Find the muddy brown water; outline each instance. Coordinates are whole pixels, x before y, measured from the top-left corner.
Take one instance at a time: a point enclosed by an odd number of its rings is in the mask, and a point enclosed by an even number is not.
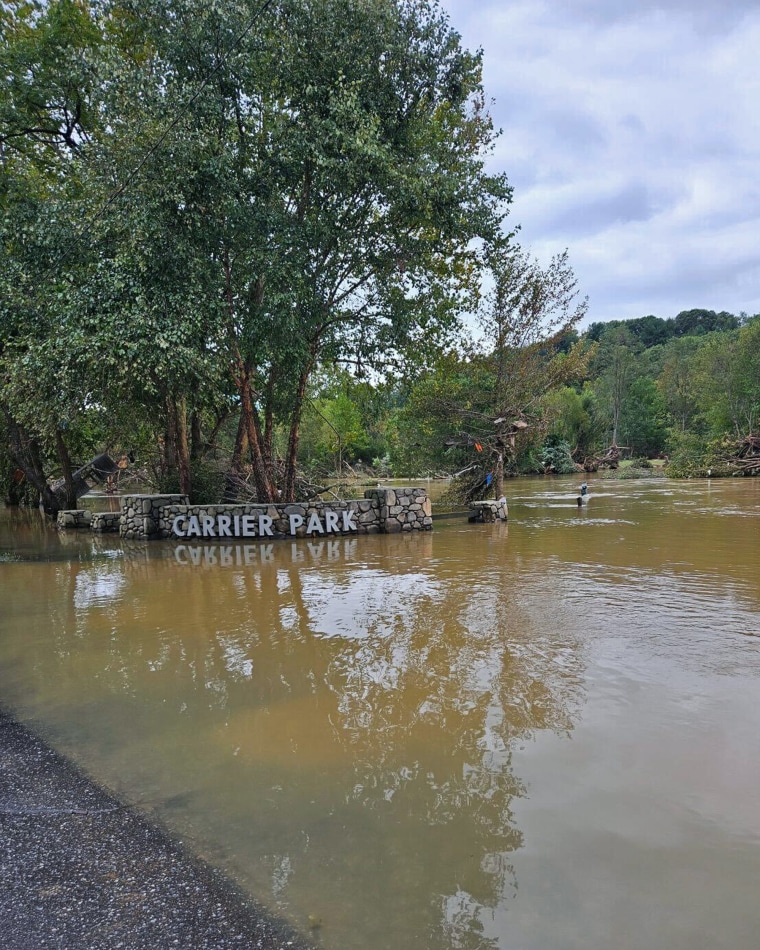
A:
[[[176,836],[328,950],[600,950],[758,948],[760,917],[760,480],[590,482],[590,504],[578,511],[574,479],[509,482],[510,524],[492,526],[437,522],[433,534],[243,545],[140,543],[49,530],[36,515],[0,511],[0,687],[3,704],[108,787],[165,823]]]

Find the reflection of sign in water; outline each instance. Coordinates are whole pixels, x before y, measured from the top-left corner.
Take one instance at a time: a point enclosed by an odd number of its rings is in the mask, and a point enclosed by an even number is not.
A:
[[[249,566],[275,562],[274,544],[198,545],[181,544],[175,548],[175,559],[180,565],[232,567]],[[308,558],[315,561],[323,560],[334,561],[355,555],[356,539],[346,539],[312,541],[291,543],[290,558],[291,563],[302,563]],[[278,547],[279,557],[283,557],[283,549]]]
[[[196,546],[180,545],[175,548],[175,558],[178,563],[184,565],[191,564],[197,566],[203,564],[207,566],[250,566],[261,563],[273,562],[273,544],[263,545]]]
[[[202,537],[230,538],[241,537],[273,537],[273,518],[267,514],[255,515],[241,515],[219,514],[215,516],[207,515],[179,515],[172,521],[172,532],[175,537],[183,538]],[[313,511],[306,522],[303,514],[292,513],[288,516],[289,534],[295,536],[298,529],[305,525],[306,534],[328,534],[353,532],[357,531],[357,526],[353,519],[355,513],[352,509],[337,512],[324,508],[321,518],[319,513]]]

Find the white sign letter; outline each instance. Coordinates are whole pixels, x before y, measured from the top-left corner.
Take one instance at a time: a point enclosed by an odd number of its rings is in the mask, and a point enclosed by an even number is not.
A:
[[[324,534],[324,529],[317,513],[313,512],[309,519],[306,530],[307,535],[316,531],[321,534]]]
[[[353,522],[354,510],[342,511],[343,531],[356,531],[358,526]]]
[[[304,519],[302,515],[298,514],[292,514],[289,516],[290,528],[290,534],[295,535],[297,528],[301,527],[304,523]]]

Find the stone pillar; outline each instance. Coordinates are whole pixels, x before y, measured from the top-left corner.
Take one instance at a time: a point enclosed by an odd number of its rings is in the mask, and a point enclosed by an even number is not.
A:
[[[430,500],[425,489],[419,488],[388,488],[386,489],[372,489],[365,491],[365,498],[377,503],[379,514],[379,530],[383,533],[394,533],[421,530],[432,530],[432,512]]]
[[[83,528],[90,528],[92,513],[88,510],[62,510],[58,512],[56,521],[58,529]]]
[[[92,531],[98,533],[119,532],[120,526],[121,512],[98,512],[93,514],[90,527]]]
[[[478,501],[470,503],[470,513],[469,522],[485,522],[508,521],[508,508],[506,500],[504,497],[498,500]]]
[[[159,526],[162,509],[169,505],[188,505],[188,496],[181,494],[149,495],[123,495],[119,529],[119,533],[123,538],[131,540],[150,540],[160,537]]]

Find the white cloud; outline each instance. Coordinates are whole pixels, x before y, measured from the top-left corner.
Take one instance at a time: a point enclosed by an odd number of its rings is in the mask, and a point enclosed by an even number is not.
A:
[[[484,81],[496,125],[504,130],[492,160],[516,186],[511,224],[522,224],[521,240],[544,260],[567,246],[581,286],[591,299],[590,321],[655,313],[666,317],[695,306],[750,312],[760,311],[760,256],[758,252],[760,127],[755,119],[760,85],[754,62],[760,39],[760,9],[755,3],[672,0],[667,5],[641,0],[625,5],[609,0],[569,0],[561,4],[536,0],[473,8],[458,0],[444,3],[467,46],[484,48]]]

